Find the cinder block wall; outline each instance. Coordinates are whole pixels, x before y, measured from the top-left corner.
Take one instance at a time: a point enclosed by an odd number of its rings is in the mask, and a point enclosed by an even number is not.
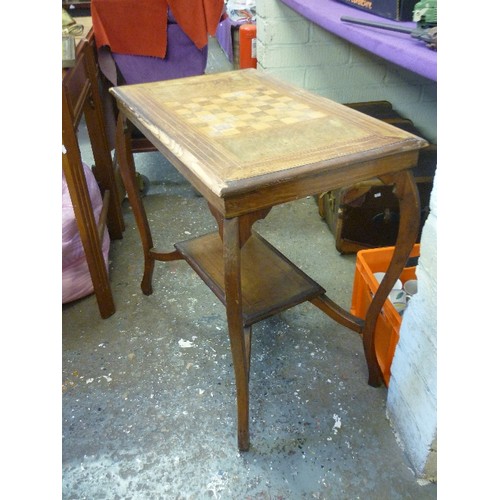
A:
[[[391,368],[391,377],[387,402],[387,414],[415,470],[419,476],[432,480],[437,480],[437,281],[437,257],[436,250],[437,232],[437,197],[439,178],[436,174],[430,205],[430,213],[423,230],[421,241],[421,253],[417,270],[419,292],[411,300],[405,312],[400,331],[400,337]]]
[[[378,100],[389,100],[400,114],[410,119],[428,140],[437,143],[437,126],[436,111],[437,87],[435,83],[362,50],[305,19],[278,0],[257,0],[257,52],[258,68],[279,78],[341,103]],[[393,362],[391,383],[388,391],[387,414],[416,473],[423,478],[436,479],[437,432],[436,413],[436,273],[437,182],[436,178],[431,203],[431,213],[424,228],[421,244],[421,256],[418,268],[419,292],[405,313],[400,333],[400,339]]]

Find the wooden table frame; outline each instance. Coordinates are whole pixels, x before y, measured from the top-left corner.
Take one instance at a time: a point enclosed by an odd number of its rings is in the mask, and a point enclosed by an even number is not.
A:
[[[383,304],[406,263],[418,233],[420,212],[418,191],[411,171],[418,161],[418,150],[428,143],[403,131],[405,146],[387,153],[367,151],[341,159],[321,161],[316,164],[312,173],[310,165],[300,166],[289,172],[273,172],[268,176],[256,176],[241,179],[232,184],[228,183],[218,192],[205,177],[187,165],[184,153],[179,152],[175,145],[158,133],[158,123],[151,123],[150,117],[128,100],[127,89],[119,88],[110,89],[118,102],[119,114],[116,139],[117,157],[128,196],[138,227],[143,247],[145,267],[141,287],[144,294],[152,294],[152,278],[155,261],[186,260],[225,305],[236,382],[238,425],[238,446],[241,451],[249,450],[249,379],[252,324],[299,303],[307,300],[339,323],[361,335],[368,369],[368,383],[373,386],[379,386],[383,379],[376,359],[374,339],[375,325]],[[265,217],[274,205],[352,184],[375,176],[393,186],[400,203],[400,218],[399,233],[393,258],[364,320],[354,316],[332,301],[321,287],[298,269],[281,254],[252,230],[253,223]],[[150,140],[206,199],[219,227],[218,233],[175,244],[174,251],[164,251],[155,247],[143,203],[135,181],[135,169],[130,144],[129,120]],[[270,285],[263,285],[255,275],[263,273]],[[267,77],[250,73],[249,78],[262,78],[266,83]],[[289,281],[287,285],[280,285],[284,274]],[[366,118],[370,126],[375,126],[372,118]],[[298,94],[307,98],[316,99],[307,94]],[[283,85],[284,93],[290,87]],[[352,115],[358,121],[360,116]]]

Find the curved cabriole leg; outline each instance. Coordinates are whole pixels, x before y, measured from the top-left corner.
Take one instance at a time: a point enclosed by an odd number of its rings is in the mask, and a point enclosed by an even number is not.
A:
[[[144,267],[143,277],[141,281],[141,289],[144,295],[151,295],[153,291],[152,284],[152,277],[154,269],[154,259],[145,258]]]
[[[127,126],[126,119],[120,111],[118,117],[116,135],[116,153],[121,175],[138,228],[143,249],[144,261],[144,267],[143,278],[141,284],[141,289],[146,296],[152,294],[152,277],[155,260],[150,251],[153,247],[153,243],[150,229],[148,221],[137,184],[135,166],[131,146],[131,140],[130,131]]]
[[[411,171],[407,170],[396,174],[380,177],[385,184],[395,184],[394,192],[399,200],[400,212],[400,220],[394,254],[384,277],[374,296],[367,313],[362,331],[364,351],[368,367],[369,375],[368,382],[370,386],[377,387],[381,385],[383,379],[376,356],[375,345],[375,328],[378,317],[384,303],[406,264],[408,258],[417,238],[420,225],[420,202],[418,190]]]
[[[249,343],[249,330],[245,330],[242,317],[242,299],[240,265],[241,261],[240,242],[240,230],[239,217],[223,220],[223,243],[224,273],[227,321],[235,376],[237,403],[238,437],[238,446],[240,451],[247,451],[249,447],[249,386],[247,352],[246,344]]]

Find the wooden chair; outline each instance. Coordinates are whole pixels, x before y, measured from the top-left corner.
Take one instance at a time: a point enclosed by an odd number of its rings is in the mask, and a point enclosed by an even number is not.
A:
[[[126,85],[151,82],[181,78],[204,74],[208,59],[208,45],[199,49],[183,30],[174,17],[171,9],[168,9],[167,37],[168,41],[167,52],[164,58],[127,54],[113,53],[108,46],[98,48],[98,61],[101,71],[106,78],[107,90],[114,86]],[[133,153],[151,152],[157,150],[151,143],[136,127],[131,126],[131,148]],[[110,99],[111,104],[106,103],[107,119],[107,125],[112,134],[108,134],[108,139],[113,147],[118,113],[114,99]],[[114,124],[109,117],[109,108],[112,109]],[[99,4],[93,5],[97,9],[102,4],[102,0]]]
[[[125,226],[121,209],[121,202],[115,179],[112,159],[105,126],[104,115],[99,91],[98,70],[93,46],[85,38],[78,45],[75,67],[63,72],[62,87],[62,141],[63,147],[62,164],[75,214],[77,224],[88,265],[101,317],[106,318],[116,312],[109,279],[108,272],[102,252],[102,240],[106,223],[111,239],[120,239]],[[77,132],[82,116],[84,116],[94,157],[95,167],[93,171],[103,196],[103,208],[99,219],[96,224],[83,168]]]

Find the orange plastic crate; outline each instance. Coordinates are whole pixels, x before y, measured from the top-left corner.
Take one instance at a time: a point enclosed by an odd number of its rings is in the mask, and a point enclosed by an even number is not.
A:
[[[365,319],[368,308],[379,285],[373,273],[386,272],[394,251],[394,247],[384,247],[359,251],[357,255],[353,286],[351,313],[361,318]],[[389,386],[390,374],[390,369],[396,346],[399,340],[399,332],[402,320],[401,316],[396,310],[388,298],[383,306],[375,327],[375,349],[377,358],[386,386]],[[416,267],[405,267],[399,277],[403,284],[410,279],[416,279]],[[420,253],[420,244],[415,244],[409,257],[418,257]]]

